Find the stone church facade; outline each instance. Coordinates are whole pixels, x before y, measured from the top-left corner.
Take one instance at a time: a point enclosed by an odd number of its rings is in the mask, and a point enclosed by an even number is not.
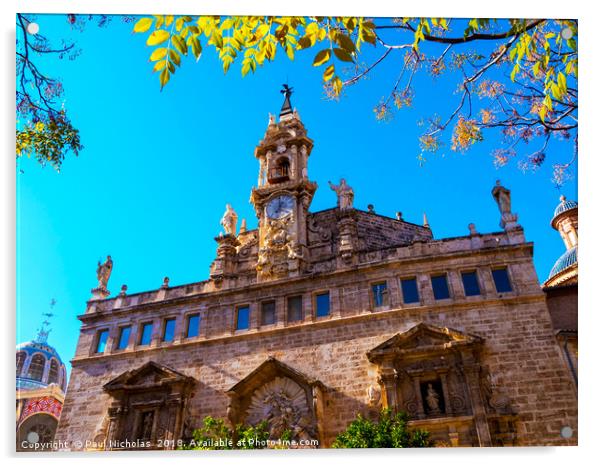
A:
[[[81,331],[56,440],[81,445],[72,449],[107,450],[174,447],[208,416],[224,418],[233,424],[267,421],[273,439],[289,429],[297,442],[326,448],[359,413],[373,418],[383,406],[409,413],[412,426],[426,429],[440,446],[576,445],[577,399],[553,333],[552,322],[533,265],[533,248],[510,209],[510,192],[498,183],[492,193],[501,213],[501,231],[481,234],[471,225],[467,236],[435,239],[427,221],[421,225],[353,208],[353,190],[344,180],[331,187],[339,197],[337,207],[316,213],[309,210],[317,185],[310,180],[309,162],[313,144],[287,93],[278,121],[271,116],[265,136],[254,152],[259,164],[258,184],[250,194],[260,225],[256,230],[237,229],[236,213],[229,205],[222,221],[225,232],[216,238],[217,253],[206,281],[171,287],[167,278],[159,289],[130,295],[125,287],[113,298],[106,289],[112,263],[99,264],[99,283],[81,319]],[[561,437],[561,428],[569,426],[574,432],[570,438]]]

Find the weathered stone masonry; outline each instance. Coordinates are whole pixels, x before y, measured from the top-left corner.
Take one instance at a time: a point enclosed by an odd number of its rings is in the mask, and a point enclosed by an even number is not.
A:
[[[298,117],[285,103],[278,124],[272,119],[257,155],[265,175],[260,193],[255,195],[260,229],[218,236],[218,256],[207,281],[135,294],[122,293],[111,299],[92,299],[81,317],[82,327],[56,440],[98,442],[83,449],[108,449],[107,440],[148,439],[154,447],[172,448],[170,441],[186,438],[207,414],[237,422],[252,422],[258,409],[269,414],[271,432],[276,436],[285,427],[294,431],[295,438],[317,438],[323,448],[358,415],[374,416],[382,406],[409,412],[413,425],[428,429],[439,446],[559,445],[576,443],[577,403],[571,380],[559,354],[543,292],[538,283],[532,261],[533,245],[527,242],[507,204],[501,203],[503,231],[481,235],[472,228],[469,236],[435,240],[428,225],[421,226],[348,207],[354,196],[347,189],[337,208],[311,214],[308,209],[315,188],[307,179],[307,160],[312,146]],[[419,301],[407,304],[401,286],[401,279],[416,279]],[[302,314],[299,321],[287,321],[287,298],[301,296]],[[431,278],[442,273],[449,288],[449,298],[435,299]],[[492,271],[505,269],[512,288],[498,293]],[[275,301],[275,323],[261,324],[262,302]],[[473,271],[479,291],[475,296],[466,296],[462,275]],[[249,306],[249,328],[236,330],[237,308]],[[199,335],[186,339],[189,315],[200,314]],[[317,317],[317,294],[329,292],[327,316]],[[140,345],[141,323],[154,323],[150,345]],[[166,319],[176,318],[173,341],[163,342]],[[127,349],[118,349],[121,327],[132,326]],[[99,331],[109,330],[105,352],[96,353]],[[565,440],[559,433],[563,426],[571,427],[576,435]],[[277,406],[290,406],[286,413]]]

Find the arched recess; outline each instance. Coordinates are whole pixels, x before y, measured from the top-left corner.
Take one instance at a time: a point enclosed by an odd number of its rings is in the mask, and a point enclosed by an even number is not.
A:
[[[324,385],[319,381],[311,378],[272,357],[264,362],[246,377],[231,388],[227,393],[230,398],[227,414],[231,425],[241,423],[255,425],[262,421],[267,421],[271,440],[278,441],[286,430],[290,432],[293,440],[303,447],[311,446],[308,441],[318,441],[319,445],[323,445],[324,436],[322,424],[323,416],[323,399]]]
[[[45,413],[36,413],[25,419],[20,425],[16,434],[16,447],[17,451],[52,451],[52,445],[58,424],[58,420],[52,415]]]
[[[27,357],[27,353],[24,351],[19,351],[16,355],[16,376],[19,377],[21,376],[21,373]]]
[[[38,381],[42,381],[42,379],[46,362],[46,358],[40,353],[36,353],[38,354],[33,355],[31,361],[27,375],[27,378]]]
[[[47,383],[49,384],[53,383],[58,384],[59,382],[59,376],[60,366],[58,362],[55,358],[51,358],[50,364]]]

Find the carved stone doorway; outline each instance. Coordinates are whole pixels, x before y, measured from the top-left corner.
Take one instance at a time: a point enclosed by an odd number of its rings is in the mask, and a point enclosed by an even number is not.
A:
[[[105,385],[104,389],[113,399],[108,411],[108,421],[103,432],[96,436],[97,441],[104,437],[106,450],[153,449],[174,449],[178,442],[182,437],[184,422],[184,416],[195,382],[193,378],[153,362],[148,362],[138,369],[124,373]]]

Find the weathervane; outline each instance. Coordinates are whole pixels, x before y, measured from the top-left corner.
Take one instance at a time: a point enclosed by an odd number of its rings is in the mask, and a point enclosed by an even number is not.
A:
[[[280,115],[281,117],[288,114],[292,114],[293,112],[292,106],[290,101],[290,97],[293,92],[293,88],[288,85],[288,82],[282,85],[283,89],[279,92],[284,95],[285,98],[281,110]]]
[[[54,315],[53,311],[56,301],[53,297],[50,302],[50,311],[42,313],[43,320],[39,329],[38,328],[38,332],[35,342],[43,344],[47,342],[48,336],[51,330],[50,327],[50,320]]]

